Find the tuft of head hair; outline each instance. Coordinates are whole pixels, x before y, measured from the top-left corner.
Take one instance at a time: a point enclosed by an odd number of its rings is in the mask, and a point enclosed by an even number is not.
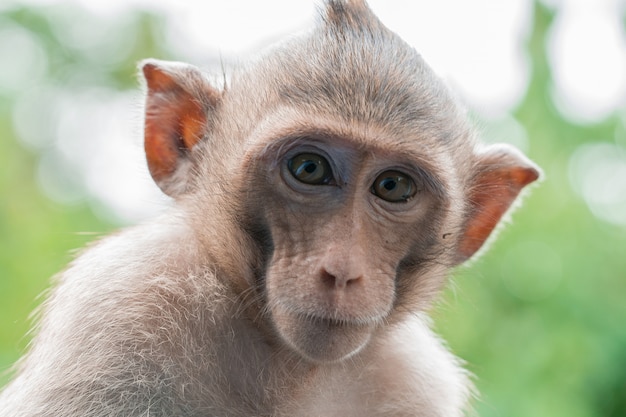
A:
[[[364,0],[328,0],[325,5],[325,9],[322,13],[322,18],[325,24],[341,30],[347,28],[353,29],[358,28],[371,28],[382,25]]]

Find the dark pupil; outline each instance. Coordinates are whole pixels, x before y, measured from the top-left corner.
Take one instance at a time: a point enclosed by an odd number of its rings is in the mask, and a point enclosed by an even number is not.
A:
[[[396,186],[396,182],[392,179],[390,178],[384,180],[383,185],[384,188],[389,191],[393,190]]]
[[[306,161],[304,166],[304,170],[308,173],[312,173],[317,169],[317,165],[312,161]]]

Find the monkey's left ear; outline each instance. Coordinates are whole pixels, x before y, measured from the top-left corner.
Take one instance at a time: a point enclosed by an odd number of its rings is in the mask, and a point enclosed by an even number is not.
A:
[[[167,194],[174,197],[187,191],[189,173],[191,166],[191,151],[194,146],[205,135],[207,128],[207,117],[210,111],[216,107],[221,97],[221,91],[214,88],[197,68],[187,64],[154,60],[146,60],[140,64],[147,86],[145,117],[144,144],[149,170],[157,185]]]
[[[516,199],[523,188],[540,177],[540,171],[538,167],[513,147],[502,145],[494,145],[478,155],[477,163],[469,187],[469,206],[457,252],[457,262],[460,263],[474,255],[483,245],[501,219]]]

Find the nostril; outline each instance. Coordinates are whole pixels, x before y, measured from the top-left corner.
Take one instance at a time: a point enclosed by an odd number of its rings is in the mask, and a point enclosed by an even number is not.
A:
[[[359,283],[361,279],[361,277],[355,277],[357,278],[352,278],[347,280],[346,283],[347,287],[348,286]]]
[[[322,269],[321,274],[321,280],[324,285],[329,288],[334,288],[336,285],[336,278],[335,276],[324,269]]]
[[[344,288],[348,286],[351,286],[357,283],[361,280],[361,276],[354,278],[345,278],[340,275],[336,275],[329,272],[325,269],[322,269],[320,274],[321,280],[324,285],[329,288]]]

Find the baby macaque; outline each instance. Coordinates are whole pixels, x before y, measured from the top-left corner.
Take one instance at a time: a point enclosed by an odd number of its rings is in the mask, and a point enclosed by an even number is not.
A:
[[[56,287],[47,300],[30,350],[17,366],[15,378],[0,395],[1,417],[207,416],[340,417],[395,416],[451,417],[464,415],[472,389],[466,373],[429,328],[427,312],[446,281],[447,271],[476,254],[524,187],[539,178],[539,169],[518,151],[506,145],[486,146],[478,142],[462,108],[416,51],[382,24],[361,0],[327,0],[314,30],[279,44],[245,66],[234,70],[227,85],[218,87],[200,70],[187,64],[147,60],[141,66],[146,85],[145,149],[152,178],[176,202],[166,215],[143,225],[119,232],[86,249],[58,278]]]

